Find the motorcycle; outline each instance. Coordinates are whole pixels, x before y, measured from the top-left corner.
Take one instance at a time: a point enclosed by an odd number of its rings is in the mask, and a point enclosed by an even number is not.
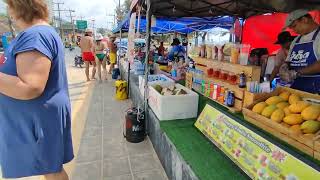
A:
[[[83,64],[84,66],[84,62],[81,56],[76,55],[76,57],[74,59],[74,63],[75,67],[79,66],[81,69]]]

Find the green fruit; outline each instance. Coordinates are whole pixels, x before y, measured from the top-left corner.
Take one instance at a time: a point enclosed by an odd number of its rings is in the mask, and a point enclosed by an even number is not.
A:
[[[305,121],[301,126],[301,130],[305,133],[312,134],[316,133],[320,128],[320,123],[319,121],[309,120],[310,121]]]
[[[155,84],[154,89],[161,94],[163,88],[159,85],[156,85]]]

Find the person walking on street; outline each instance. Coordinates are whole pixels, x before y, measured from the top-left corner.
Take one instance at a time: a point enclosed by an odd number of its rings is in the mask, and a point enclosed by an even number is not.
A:
[[[94,53],[94,41],[92,35],[93,33],[91,29],[87,29],[85,32],[84,38],[83,36],[80,41],[80,45],[83,61],[84,59],[85,65],[85,72],[87,80],[88,81],[90,81],[89,74],[89,70],[90,62],[93,66],[92,73],[92,78],[90,79],[95,79],[96,67],[96,65]]]
[[[48,19],[49,13],[45,0],[6,0],[10,16],[14,19],[16,24],[21,30],[17,37],[13,39],[5,53],[5,61],[0,67],[0,164],[3,178],[16,178],[40,175],[44,175],[45,180],[68,180],[68,176],[62,165],[69,162],[74,158],[72,143],[71,130],[71,110],[65,61],[64,56],[64,44],[54,28],[48,24]]]
[[[97,60],[97,65],[99,81],[102,82],[101,67],[102,65],[103,71],[103,77],[106,81],[107,79],[106,62],[106,56],[105,51],[106,47],[104,43],[102,43],[103,37],[101,34],[98,34],[96,37],[95,49],[95,53]]]
[[[111,35],[109,38],[108,44],[109,52],[109,57],[110,65],[109,74],[113,73],[112,72],[112,70],[113,70],[117,60],[117,53],[116,55],[117,49],[117,45],[115,43],[116,37],[115,35]]]

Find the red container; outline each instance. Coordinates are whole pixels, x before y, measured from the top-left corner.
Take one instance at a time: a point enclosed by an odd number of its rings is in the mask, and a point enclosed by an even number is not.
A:
[[[207,68],[207,73],[209,78],[212,78],[213,76],[214,71],[213,68],[209,68],[208,70]]]
[[[220,74],[220,70],[214,70],[213,73],[213,77],[215,78],[219,78]]]

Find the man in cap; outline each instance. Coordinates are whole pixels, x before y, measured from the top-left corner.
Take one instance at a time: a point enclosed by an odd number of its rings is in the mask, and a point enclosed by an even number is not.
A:
[[[94,53],[95,49],[94,48],[94,40],[92,36],[93,33],[91,29],[87,29],[85,32],[84,38],[83,36],[80,41],[80,46],[83,60],[84,60],[86,66],[85,71],[87,81],[90,81],[89,74],[89,68],[90,62],[94,66],[92,70],[92,79],[95,79],[96,67],[96,65]]]
[[[314,20],[307,10],[298,9],[292,12],[288,16],[286,22],[286,27],[288,27],[298,34],[300,35],[292,42],[287,59],[286,60],[289,64],[289,69],[288,73],[280,75],[282,79],[288,82],[293,81],[292,88],[312,93],[320,93],[320,32],[319,34],[320,29],[318,24]]]
[[[281,46],[281,47],[277,53],[276,52],[275,61],[275,66],[273,70],[270,78],[271,80],[275,78],[279,72],[280,66],[285,63],[286,58],[287,58],[290,47],[290,46],[292,42],[295,38],[297,36],[292,36],[289,31],[284,31],[278,34],[278,36],[277,41],[273,44],[277,44]]]

